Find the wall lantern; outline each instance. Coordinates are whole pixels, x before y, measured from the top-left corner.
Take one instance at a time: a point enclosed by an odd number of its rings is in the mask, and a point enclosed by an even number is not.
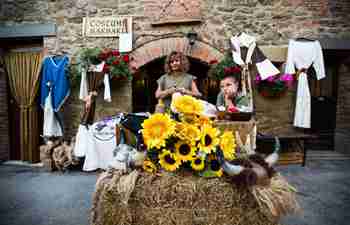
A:
[[[194,45],[196,40],[197,40],[198,34],[194,31],[193,30],[189,32],[188,31],[187,35],[186,35],[189,41],[189,43],[192,47]]]

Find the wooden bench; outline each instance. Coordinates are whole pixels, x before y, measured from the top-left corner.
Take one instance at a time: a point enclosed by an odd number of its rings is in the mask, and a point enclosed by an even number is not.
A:
[[[294,143],[301,149],[302,158],[301,162],[302,166],[305,166],[307,157],[307,148],[305,142],[306,141],[310,139],[316,138],[316,136],[311,134],[299,133],[289,133],[283,134],[284,133],[277,135],[281,142]],[[258,148],[260,143],[262,142],[274,142],[275,140],[273,135],[258,134],[257,137],[257,142]],[[283,149],[281,149],[282,151],[283,153]]]

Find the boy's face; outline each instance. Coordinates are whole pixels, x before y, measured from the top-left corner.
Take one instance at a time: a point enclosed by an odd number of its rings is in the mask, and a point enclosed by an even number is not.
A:
[[[227,77],[220,81],[220,86],[221,90],[224,94],[224,96],[229,97],[234,97],[236,94],[238,90],[238,83],[235,78],[231,77]]]

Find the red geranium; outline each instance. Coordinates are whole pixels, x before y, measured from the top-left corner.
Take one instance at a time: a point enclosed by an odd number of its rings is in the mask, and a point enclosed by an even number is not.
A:
[[[123,61],[127,63],[130,61],[129,56],[130,55],[124,55],[123,57]]]
[[[113,50],[112,53],[113,56],[119,56],[120,54],[121,53],[117,50]]]
[[[129,63],[132,58],[127,54],[122,54],[119,50],[95,48],[84,48],[80,54],[81,63],[88,68],[90,64],[96,65],[102,62],[106,62],[103,69],[103,72],[108,74],[112,77],[119,78],[128,78],[130,81],[132,78],[132,73],[129,67]]]
[[[103,71],[105,73],[109,73],[110,71],[110,67],[106,64],[104,64]]]

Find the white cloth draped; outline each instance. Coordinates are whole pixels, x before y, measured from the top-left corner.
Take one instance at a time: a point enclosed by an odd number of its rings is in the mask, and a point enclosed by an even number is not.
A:
[[[119,122],[120,118],[111,118],[113,119],[99,121],[93,124],[87,128],[86,126],[80,124],[76,137],[76,142],[75,146],[74,151],[75,156],[80,157],[85,157],[84,161],[83,170],[86,171],[93,171],[97,169],[106,169],[110,165],[113,160],[113,151],[116,146],[115,129],[115,125]]]
[[[52,102],[51,91],[50,91],[45,101],[44,112],[44,119],[43,132],[43,136],[48,137],[59,137],[63,136],[63,132],[61,127],[54,113]]]
[[[79,95],[79,99],[83,100],[88,96],[88,92],[87,77],[86,78],[87,74],[87,73],[85,69],[82,69],[81,77],[80,90]]]
[[[321,46],[319,41],[311,41],[305,42],[290,40],[288,48],[288,53],[285,71],[285,73],[290,74],[295,74],[295,67],[299,70],[304,69],[308,69],[312,64],[314,68],[316,73],[317,80],[323,79],[326,76],[325,71],[323,55]],[[302,128],[311,128],[311,97],[308,82],[307,74],[303,72],[299,74],[298,82],[297,97],[295,111],[294,122],[294,126]]]
[[[92,138],[91,133],[90,133],[88,128],[84,125],[79,125],[78,131],[76,135],[76,141],[74,149],[74,155],[78,157],[83,157],[86,155],[87,149],[90,147],[88,146],[92,146]]]
[[[256,42],[256,38],[247,34],[243,32],[240,35],[231,37],[232,54],[233,60],[234,62],[242,67],[251,63],[257,64],[256,65],[256,66],[260,75],[263,80],[268,78],[268,77],[276,75],[280,73],[280,71],[272,64],[270,60],[263,56],[263,58],[258,61],[252,62],[252,56],[254,53],[258,48]],[[247,54],[245,59],[242,59],[241,51],[241,47],[245,47],[249,50],[247,50]],[[261,51],[259,51],[260,55],[263,55]]]
[[[303,72],[299,75],[297,90],[297,96],[295,109],[294,126],[304,128],[310,128],[311,126],[311,97],[308,83],[307,74]]]

